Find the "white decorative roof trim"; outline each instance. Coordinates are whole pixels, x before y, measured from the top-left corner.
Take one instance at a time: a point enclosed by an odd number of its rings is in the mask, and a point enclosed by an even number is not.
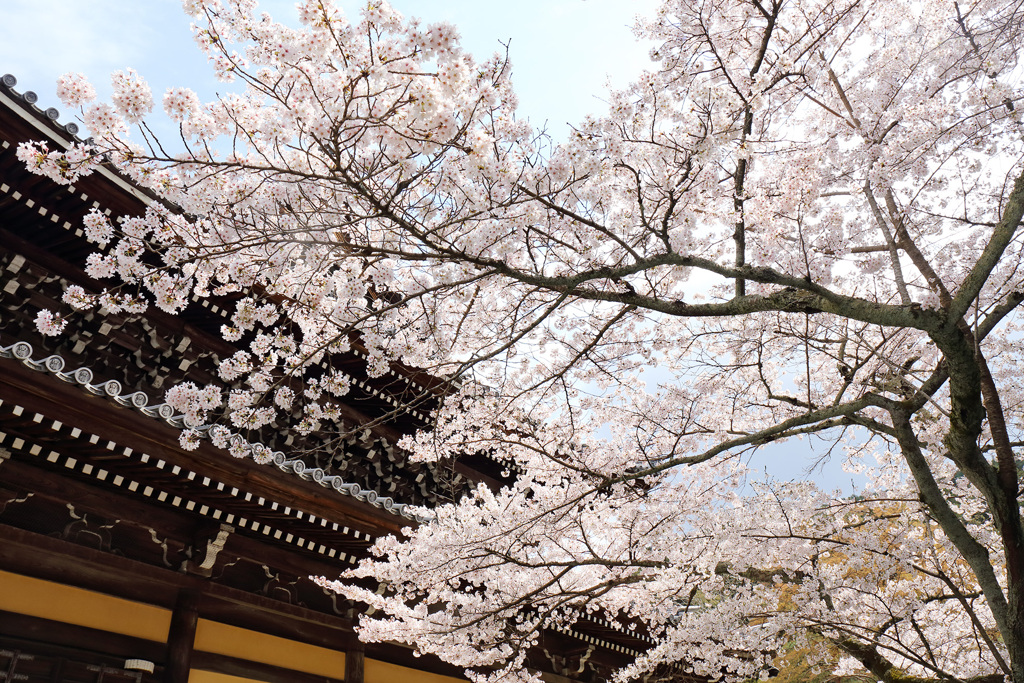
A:
[[[196,512],[201,515],[227,523],[236,523],[241,527],[248,528],[269,537],[280,538],[286,536],[282,530],[256,520],[248,520],[238,515],[163,491],[118,475],[112,478],[113,485],[162,502],[167,501],[172,506]],[[36,457],[44,458],[50,463],[61,465],[67,469],[80,472],[100,481],[106,481],[110,473],[105,470],[53,450],[44,453],[44,448],[39,444],[18,437],[11,439],[11,447]],[[355,565],[357,558],[335,548],[320,545],[319,554]],[[302,547],[307,542],[303,539],[288,533],[285,542]],[[15,404],[11,406],[12,413],[17,414],[24,412],[23,408]],[[0,446],[0,462],[5,452],[9,457],[11,452]],[[0,445],[10,437],[0,432]],[[108,447],[112,448],[115,444],[111,441]],[[143,462],[148,461],[148,456],[144,456]],[[55,432],[60,427],[54,427]],[[358,539],[358,532],[354,532]]]
[[[641,652],[628,647],[611,642],[605,639],[599,638],[582,633],[571,628],[564,627],[559,625],[552,625],[550,628],[555,631],[590,644],[597,645],[611,650],[620,652],[635,658],[642,654]]]
[[[68,372],[63,371],[66,363],[63,357],[56,354],[38,360],[32,359],[33,349],[29,342],[19,341],[6,347],[0,347],[0,357],[18,360],[33,370],[54,375],[63,382],[79,385],[92,395],[105,396],[148,417],[159,419],[180,430],[191,429],[204,438],[208,438],[211,429],[228,429],[222,425],[191,425],[184,414],[175,414],[175,409],[167,404],[148,405],[149,397],[142,391],[122,395],[122,384],[115,379],[93,384],[93,373],[87,366]],[[290,458],[282,451],[272,451],[266,444],[249,442],[238,434],[231,434],[228,438],[232,445],[241,449],[258,464],[272,464],[282,471],[302,478],[383,509],[387,512],[421,523],[429,522],[431,518],[413,511],[413,506],[395,502],[392,498],[382,496],[374,490],[362,489],[359,484],[346,482],[340,477],[328,474],[320,468],[309,468],[300,458]]]
[[[47,138],[65,149],[69,149],[75,143],[89,142],[78,137],[78,124],[70,123],[62,126],[69,137],[61,136],[40,122],[28,112],[28,109],[42,114],[51,121],[56,122],[60,112],[54,108],[43,110],[35,105],[38,98],[33,91],[18,93],[13,89],[17,82],[15,78],[9,74],[5,74],[0,80],[13,96],[23,101],[28,108],[0,91],[0,102],[21,116],[25,121],[38,130]],[[102,165],[94,170],[122,189],[148,206],[153,200],[123,178]]]

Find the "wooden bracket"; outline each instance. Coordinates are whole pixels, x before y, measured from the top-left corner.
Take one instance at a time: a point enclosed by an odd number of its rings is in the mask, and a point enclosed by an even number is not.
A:
[[[221,523],[218,527],[210,527],[201,532],[194,541],[192,558],[186,561],[183,565],[182,570],[191,574],[207,577],[211,576],[219,554],[224,548],[229,536],[235,531],[233,526]]]

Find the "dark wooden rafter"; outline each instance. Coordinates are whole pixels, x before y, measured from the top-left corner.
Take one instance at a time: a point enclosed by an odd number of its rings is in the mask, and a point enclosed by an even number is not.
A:
[[[194,476],[191,471],[164,465],[153,466],[154,458],[133,452],[130,457],[114,442],[100,441],[94,445],[86,432],[76,438],[55,434],[35,422],[39,414],[24,413],[15,421],[3,405],[0,409],[0,444],[23,456],[13,460],[8,481],[20,481],[25,490],[37,490],[40,496],[62,501],[73,501],[91,511],[109,517],[129,517],[128,523],[162,529],[196,547],[206,542],[201,536],[209,530],[218,537],[218,524],[237,522],[239,534],[253,534],[264,543],[309,548],[314,543],[317,551],[311,561],[323,564],[326,559],[349,560],[364,553],[370,542],[370,535],[344,527],[339,527],[313,515],[296,512],[278,504],[268,504],[250,493],[225,486],[218,481]],[[139,501],[139,494],[164,505],[156,506]],[[53,471],[86,476],[53,478]],[[242,542],[229,539],[223,539],[233,545]],[[196,519],[196,512],[206,519]]]
[[[150,397],[159,396],[166,387],[186,379],[200,385],[218,382],[214,370],[215,359],[225,353],[205,350],[184,332],[177,343],[175,333],[164,327],[152,327],[150,316],[132,321],[116,316],[100,317],[91,312],[76,317],[76,331],[55,345],[34,332],[33,312],[42,308],[61,309],[62,281],[47,280],[47,269],[13,261],[0,253],[0,273],[11,278],[0,289],[0,308],[9,319],[7,329],[17,329],[19,336],[12,339],[0,333],[0,345],[23,340],[40,349],[40,357],[57,351],[72,363],[87,366],[96,376],[96,384],[108,379],[119,381],[126,393],[139,390]],[[444,467],[409,463],[404,453],[394,446],[404,433],[393,425],[375,424],[373,415],[362,413],[362,403],[338,403],[348,433],[342,434],[324,434],[330,447],[310,450],[310,445],[298,443],[287,446],[273,435],[261,433],[257,441],[270,437],[265,443],[273,449],[281,448],[302,458],[310,466],[316,465],[333,474],[394,499],[396,503],[423,503],[432,500],[432,491],[450,476]],[[375,425],[364,429],[351,427],[362,423]],[[43,288],[49,293],[40,299]],[[12,277],[10,267],[18,268]],[[473,476],[468,470],[464,479]]]
[[[90,312],[76,316],[76,331],[66,342],[47,340],[34,333],[31,313],[41,308],[63,309],[60,299],[66,284],[76,283],[91,291],[99,291],[105,286],[88,278],[76,262],[67,259],[83,259],[91,248],[82,249],[80,254],[57,256],[50,250],[53,240],[39,235],[37,215],[31,210],[20,220],[8,221],[6,231],[0,231],[0,243],[17,256],[5,263],[0,256],[0,269],[8,278],[0,295],[0,304],[16,321],[20,334],[28,334],[30,343],[52,351],[84,353],[83,360],[94,361],[95,371],[102,373],[121,366],[127,377],[115,371],[112,377],[136,389],[156,389],[158,393],[171,384],[188,379],[200,385],[217,381],[214,362],[238,349],[204,329],[212,312],[206,309],[173,317],[155,309],[142,318],[109,314],[101,318]],[[338,404],[345,424],[352,428],[369,423],[370,443],[380,442],[366,452],[370,456],[383,449],[388,459],[375,464],[376,472],[356,468],[355,473],[365,477],[363,483],[372,488],[378,480],[382,495],[393,493],[401,500],[429,499],[438,483],[432,475],[423,480],[422,473],[409,480],[403,470],[428,470],[427,466],[409,463],[394,451],[394,443],[416,425],[378,420],[380,413],[393,411],[395,400],[376,401],[356,387],[350,401]],[[0,210],[11,213],[0,192]],[[395,381],[367,391],[385,391]],[[218,316],[214,329],[228,320]],[[5,171],[4,157],[0,157],[0,173]],[[366,383],[370,379],[362,377],[356,383]],[[305,447],[293,443],[300,453]],[[338,459],[337,464],[346,465],[348,461]],[[357,429],[361,440],[367,436]],[[17,163],[7,158],[6,165]]]
[[[286,479],[273,469],[245,460],[228,458],[209,443],[203,443],[196,451],[184,451],[177,447],[178,430],[102,398],[84,395],[78,388],[40,374],[16,362],[0,360],[4,371],[0,376],[0,388],[7,401],[23,406],[25,410],[48,416],[55,406],[61,406],[59,417],[62,423],[95,432],[105,441],[111,441],[234,487],[299,510],[304,510],[334,522],[343,523],[373,536],[398,532],[408,522],[399,517],[324,490],[321,486],[294,477]]]
[[[163,559],[166,568],[204,578],[214,576],[223,582],[226,566],[250,566],[261,573],[293,577],[300,581],[309,602],[308,592],[322,593],[321,589],[313,587],[306,577],[315,576],[336,577],[340,566],[256,536],[248,536],[227,531],[226,525],[197,524],[185,514],[142,503],[114,491],[101,489],[67,478],[59,478],[19,458],[10,458],[0,471],[4,489],[17,488],[8,497],[30,506],[36,519],[58,519],[71,507],[74,516],[85,519],[91,517],[97,525],[115,521],[122,542],[117,551],[140,561],[152,561],[160,556],[158,541],[164,549]],[[0,523],[10,523],[15,507],[0,499]],[[57,527],[34,529],[39,533],[55,533],[64,522],[58,522]],[[167,548],[179,548],[176,559],[168,563]],[[324,595],[318,602],[328,609],[332,601]],[[213,558],[210,545],[216,550]],[[202,567],[209,560],[209,568]]]

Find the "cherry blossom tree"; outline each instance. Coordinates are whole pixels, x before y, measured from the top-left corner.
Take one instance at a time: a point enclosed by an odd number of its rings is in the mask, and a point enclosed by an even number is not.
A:
[[[1024,6],[1003,0],[670,0],[637,31],[656,41],[655,66],[627,90],[609,94],[609,114],[584,121],[559,145],[518,118],[505,55],[478,64],[459,48],[454,27],[410,22],[376,0],[351,24],[330,2],[302,0],[297,30],[258,14],[252,0],[187,0],[198,43],[233,92],[205,105],[187,88],[168,90],[162,105],[181,130],[176,146],[151,134],[152,94],[135,72],[115,73],[113,101],[99,104],[85,79],[69,74],[58,88],[95,137],[66,151],[29,144],[18,151],[31,169],[65,183],[108,162],[162,198],[143,216],[112,223],[97,213],[86,218],[86,233],[100,246],[87,265],[91,276],[113,279],[107,292],[67,291],[68,308],[181,311],[190,297],[245,293],[223,334],[242,350],[220,364],[224,387],[177,386],[168,397],[198,426],[219,419],[240,430],[292,428],[308,435],[337,420],[348,376],[317,370],[322,359],[361,343],[372,376],[401,362],[448,381],[434,429],[402,442],[413,457],[429,462],[482,452],[508,468],[504,488],[480,486],[401,538],[380,539],[374,558],[329,586],[376,609],[359,627],[365,640],[400,640],[470,670],[475,680],[535,680],[524,660],[543,631],[595,615],[639,628],[657,643],[617,676],[622,682],[671,670],[739,680],[763,673],[783,648],[798,643],[841,671],[865,671],[878,680],[1011,680],[1024,683],[1024,531],[1020,516],[1021,336],[1024,135],[1020,115]],[[823,491],[810,482],[755,480],[745,468],[747,455],[770,444],[790,458],[807,457],[805,446],[779,447],[813,437],[872,482],[857,498]],[[41,312],[40,329],[57,335],[72,312]],[[198,428],[183,433],[183,446],[216,431]],[[381,593],[362,588],[366,576],[387,587]],[[405,396],[412,407],[435,396]]]

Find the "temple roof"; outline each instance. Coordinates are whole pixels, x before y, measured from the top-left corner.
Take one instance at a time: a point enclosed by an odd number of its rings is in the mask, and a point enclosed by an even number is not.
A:
[[[62,148],[80,140],[76,123],[61,123],[59,110],[39,108],[33,93],[16,91],[16,79],[4,75],[0,82],[0,469],[0,526],[16,567],[37,565],[42,552],[54,564],[54,577],[75,569],[74,561],[60,565],[39,540],[23,534],[32,532],[78,544],[83,584],[99,590],[139,592],[140,596],[180,587],[165,571],[210,577],[219,587],[209,610],[249,621],[264,619],[237,591],[286,602],[286,620],[265,625],[293,635],[315,620],[341,642],[351,634],[352,605],[313,585],[309,575],[331,576],[365,556],[374,539],[423,520],[432,506],[455,499],[474,481],[497,487],[509,479],[502,466],[479,453],[437,465],[411,462],[396,443],[403,436],[430,425],[431,414],[444,396],[446,383],[419,370],[395,364],[381,377],[368,377],[359,337],[352,337],[351,353],[330,357],[331,368],[349,373],[353,389],[339,406],[342,421],[303,440],[274,426],[231,437],[243,457],[235,457],[204,439],[194,452],[179,447],[178,436],[186,427],[208,432],[212,425],[193,425],[158,397],[177,382],[218,383],[217,363],[240,348],[219,336],[239,296],[197,298],[177,317],[152,308],[141,315],[95,311],[75,314],[62,336],[43,337],[33,323],[40,309],[59,310],[64,291],[72,283],[96,294],[107,286],[84,273],[85,259],[98,248],[84,239],[82,217],[95,207],[113,219],[141,214],[156,198],[107,167],[66,187],[28,172],[14,154],[19,143],[42,138]],[[654,643],[639,627],[595,617],[550,633],[530,663],[544,670],[623,666]],[[161,570],[139,577],[139,588],[115,585],[98,567],[95,548]]]

